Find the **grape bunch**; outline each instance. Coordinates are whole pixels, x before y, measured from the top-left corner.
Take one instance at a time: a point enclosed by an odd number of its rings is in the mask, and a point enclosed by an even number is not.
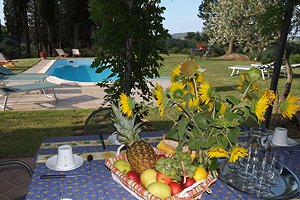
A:
[[[156,161],[155,168],[156,170],[161,172],[169,176],[174,180],[179,181],[182,179],[183,175],[183,171],[181,161],[182,161],[187,171],[188,175],[188,177],[193,177],[196,169],[196,166],[192,164],[192,160],[190,156],[190,154],[179,151],[177,151],[173,156],[173,158],[162,158]]]

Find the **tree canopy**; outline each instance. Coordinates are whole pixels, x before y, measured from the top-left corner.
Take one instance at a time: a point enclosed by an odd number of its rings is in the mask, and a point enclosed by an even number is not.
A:
[[[261,50],[268,46],[269,46],[277,40],[279,36],[279,29],[282,19],[283,7],[284,3],[280,1],[266,0],[267,1],[253,0],[204,0],[199,8],[199,17],[203,18],[206,22],[206,31],[210,39],[210,43],[229,44],[228,53],[232,53],[233,44],[238,44],[244,47],[245,50]]]
[[[150,91],[148,86],[147,78],[159,77],[158,70],[162,65],[161,61],[164,59],[158,54],[166,51],[163,40],[169,37],[168,31],[163,28],[162,21],[164,18],[161,16],[165,9],[159,6],[160,1],[138,0],[91,0],[89,5],[92,20],[97,24],[97,29],[93,32],[93,37],[100,48],[98,57],[92,65],[98,68],[97,71],[101,72],[107,68],[111,68],[113,73],[112,76],[116,75],[120,78],[113,83],[105,82],[99,85],[106,87],[107,96],[104,98],[109,101],[116,101],[122,91],[128,95],[138,93],[143,99],[148,99]]]

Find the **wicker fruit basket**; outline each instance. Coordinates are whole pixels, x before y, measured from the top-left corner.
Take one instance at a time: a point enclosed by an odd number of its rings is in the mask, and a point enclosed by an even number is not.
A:
[[[135,197],[138,199],[143,199],[158,200],[162,199],[155,196],[150,193],[140,184],[138,184],[134,181],[130,179],[123,173],[113,166],[113,165],[115,161],[120,159],[124,160],[128,160],[127,159],[125,152],[116,154],[118,155],[112,158],[108,158],[105,160],[105,164],[111,171],[113,179],[120,184],[129,192]],[[200,199],[202,195],[205,191],[211,194],[211,190],[209,189],[210,185],[214,183],[217,179],[212,177],[209,173],[207,178],[204,180],[200,181],[189,187],[185,189],[180,193],[167,198],[165,198],[165,200],[196,199]],[[157,155],[163,155],[169,157],[173,156],[172,155],[159,150],[155,148],[154,149]]]

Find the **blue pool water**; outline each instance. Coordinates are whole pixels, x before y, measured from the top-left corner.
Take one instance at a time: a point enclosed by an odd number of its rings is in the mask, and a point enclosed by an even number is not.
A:
[[[102,73],[96,73],[96,68],[92,68],[90,67],[93,61],[92,59],[76,59],[72,60],[56,60],[53,64],[47,71],[48,75],[55,76],[61,79],[72,81],[83,82],[102,82],[111,74],[111,70],[109,69],[104,70]],[[117,78],[116,76],[112,78],[111,77],[110,81],[116,80]]]

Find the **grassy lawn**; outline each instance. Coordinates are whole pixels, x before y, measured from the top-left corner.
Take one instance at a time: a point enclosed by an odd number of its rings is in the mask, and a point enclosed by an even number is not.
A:
[[[34,156],[35,153],[41,142],[48,137],[74,135],[82,134],[82,128],[84,122],[93,109],[79,109],[75,110],[57,110],[35,111],[8,111],[0,113],[0,119],[1,123],[0,130],[0,158]],[[209,59],[211,60],[198,60],[200,67],[205,68],[204,78],[212,84],[217,90],[223,94],[237,94],[234,88],[239,77],[237,76],[230,77],[231,71],[227,66],[240,65],[248,65],[253,62],[247,61],[224,61]],[[176,55],[172,54],[168,57],[163,55],[165,57],[164,68],[160,70],[161,77],[170,76],[172,69],[178,64],[186,60],[189,56],[185,55]],[[162,119],[157,117],[157,113],[153,112],[148,118],[154,130],[169,129],[172,123],[167,119],[165,118]],[[12,69],[16,74],[29,68],[41,59],[36,58],[30,59],[19,59],[16,67]],[[300,96],[300,90],[298,86],[300,85],[300,68],[294,69],[294,80],[292,89],[292,93]],[[260,86],[264,88],[269,88],[271,79],[259,81]],[[284,86],[286,78],[281,75],[279,82],[279,91],[281,92]]]

